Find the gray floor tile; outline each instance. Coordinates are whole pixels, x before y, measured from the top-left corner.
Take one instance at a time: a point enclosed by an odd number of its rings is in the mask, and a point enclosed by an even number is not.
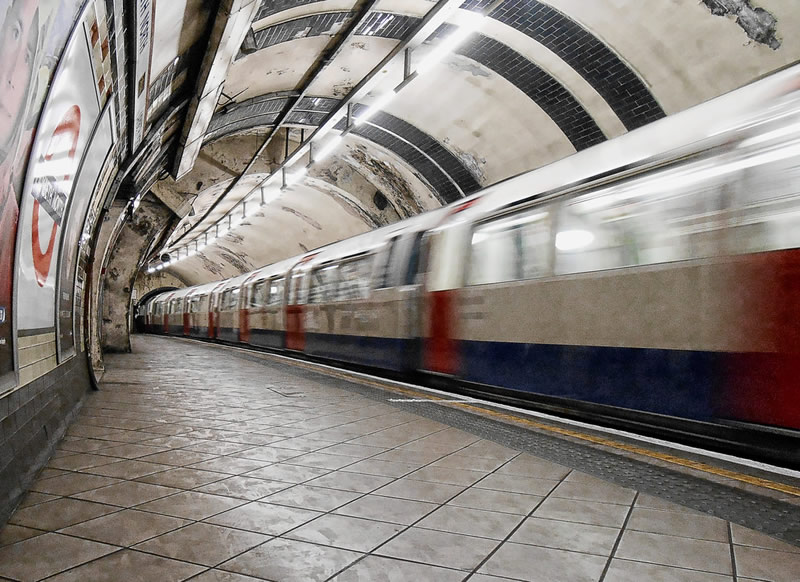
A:
[[[282,490],[292,487],[290,483],[260,479],[240,475],[226,478],[222,480],[197,488],[197,491],[249,500],[257,500]]]
[[[451,506],[443,506],[415,524],[415,527],[439,530],[454,533],[484,537],[502,540],[523,520],[522,516],[506,513],[502,513]]]
[[[498,541],[482,538],[472,537],[444,532],[414,528],[411,528],[403,532],[375,552],[380,555],[427,563],[432,565],[464,570],[470,570],[476,567],[498,545]]]
[[[76,498],[123,507],[130,507],[170,495],[181,491],[178,489],[134,481],[125,481],[119,483],[75,495]]]
[[[60,495],[54,495],[36,492],[37,491],[29,491],[23,498],[19,505],[18,504],[18,509],[35,505],[58,498]]]
[[[409,477],[404,477],[393,482],[373,492],[374,494],[384,496],[436,503],[444,503],[464,490],[464,486],[429,482],[416,480]]]
[[[267,466],[247,473],[246,476],[278,481],[282,481],[294,484],[301,483],[329,473],[328,469],[279,463]]]
[[[256,460],[273,463],[284,461],[305,454],[295,449],[286,449],[269,446],[262,446],[260,447],[253,447],[241,452],[232,454],[232,457]]]
[[[165,451],[167,448],[160,446],[155,446],[144,444],[129,443],[103,449],[99,454],[128,459],[134,459]]]
[[[189,524],[188,520],[151,513],[129,509],[100,517],[60,530],[61,533],[105,543],[127,547]]]
[[[44,531],[11,524],[6,524],[0,528],[0,547],[5,546],[38,536],[44,533]]]
[[[738,545],[751,546],[762,548],[788,552],[800,553],[800,547],[794,546],[750,529],[735,524],[731,524],[731,531],[733,543]]]
[[[628,530],[623,535],[615,556],[621,559],[626,559],[724,574],[732,574],[731,552],[729,544],[723,543],[632,531]]]
[[[401,525],[363,519],[341,515],[328,514],[320,517],[288,533],[285,537],[362,552],[369,552],[402,530],[404,526]]]
[[[140,458],[140,460],[147,462],[175,466],[185,466],[210,460],[218,457],[218,455],[177,449],[159,453]]]
[[[330,454],[319,451],[298,456],[286,461],[287,464],[292,464],[334,470],[340,469],[357,461],[357,459],[340,455]]]
[[[376,495],[366,495],[336,510],[334,513],[394,523],[409,525],[415,522],[438,507],[436,504],[395,498],[389,498]]]
[[[271,535],[280,535],[319,516],[320,512],[297,508],[270,504],[262,502],[252,502],[208,519],[206,521],[213,524],[236,528]]]
[[[506,463],[497,470],[497,473],[538,478],[540,479],[557,480],[563,479],[570,473],[571,469],[567,467],[524,453]]]
[[[629,510],[625,505],[609,504],[552,497],[545,499],[535,511],[533,515],[537,517],[614,527],[621,527]]]
[[[614,559],[611,564],[603,582],[638,582],[647,581],[670,582],[733,582],[732,576],[711,573],[633,561]]]
[[[8,523],[42,530],[53,531],[73,524],[89,520],[102,515],[119,511],[118,507],[70,498],[61,498],[19,510],[14,514]]]
[[[736,545],[734,548],[737,572],[740,577],[753,578],[775,582],[797,582],[800,578],[800,553],[783,552],[760,548],[740,546]]]
[[[565,481],[561,483],[552,491],[551,496],[562,498],[620,504],[629,506],[633,502],[636,492],[633,490],[620,487],[598,479],[593,481]]]
[[[634,507],[627,525],[627,529],[641,531],[722,542],[728,542],[728,525],[726,521],[709,516],[647,509],[638,507]]]
[[[441,458],[430,464],[431,467],[440,467],[482,472],[487,473],[494,471],[504,464],[506,460],[488,458],[474,457],[462,455],[457,452]]]
[[[401,463],[371,459],[366,459],[347,466],[343,470],[351,472],[361,473],[389,477],[400,477],[409,473],[418,468],[418,466],[413,464]]]
[[[141,477],[137,480],[143,482],[181,489],[192,489],[218,481],[226,479],[228,475],[215,472],[182,467],[180,468],[171,468],[167,470]]]
[[[597,582],[605,566],[606,558],[597,556],[555,549],[510,543],[505,543],[478,571],[482,573],[532,582],[551,582],[557,580],[573,582]]]
[[[191,578],[191,582],[263,582],[263,579],[256,578],[240,574],[215,569],[211,569],[195,577]]]
[[[207,471],[212,471],[234,475],[242,474],[251,471],[262,468],[272,463],[257,460],[225,456],[221,456],[210,460],[192,464],[187,467],[190,468]]]
[[[512,536],[509,541],[519,543],[586,553],[604,556],[609,556],[621,531],[617,528],[545,519],[532,517],[525,520],[523,524]]]
[[[112,477],[122,479],[134,479],[173,468],[168,465],[160,464],[139,460],[125,460],[98,467],[93,467],[85,471],[93,474]]]
[[[113,457],[87,453],[79,453],[62,458],[49,461],[47,466],[51,468],[73,471],[106,465],[119,460]]]
[[[119,479],[84,473],[68,473],[34,482],[30,489],[37,492],[51,494],[59,496],[67,496],[120,482]]]
[[[204,567],[131,550],[122,550],[49,579],[48,582],[118,582],[122,580],[129,582],[150,582],[156,580],[160,582],[179,582],[187,579],[205,569]]]
[[[308,485],[365,493],[373,491],[391,482],[393,478],[340,471],[336,471],[307,482]]]
[[[543,497],[510,492],[475,488],[469,488],[464,491],[454,498],[448,501],[448,505],[493,511],[526,515],[530,512],[542,501]]]
[[[294,540],[282,539],[274,539],[243,554],[221,565],[220,569],[282,582],[304,582],[325,580],[363,555],[359,553],[327,546],[322,546]]]
[[[430,466],[418,470],[408,475],[408,478],[418,480],[462,486],[466,487],[472,485],[487,475],[487,472],[478,471],[464,470],[442,467],[434,467]]]
[[[28,539],[0,548],[0,576],[23,582],[34,582],[118,550],[117,547],[53,533],[48,533],[43,535]]]
[[[206,523],[195,523],[182,528],[138,544],[135,549],[179,560],[210,566],[215,566],[270,539],[267,535],[219,526]]]
[[[433,566],[377,556],[369,556],[351,566],[331,580],[331,582],[408,582],[412,581],[459,582],[464,579],[465,574],[463,571],[441,568]]]
[[[193,491],[186,491],[140,505],[138,509],[187,519],[200,520],[241,505],[246,501],[237,499]]]
[[[263,500],[269,503],[303,508],[326,512],[331,511],[361,496],[360,493],[316,487],[305,485],[297,485],[273,494]]]
[[[542,496],[546,496],[558,485],[558,481],[506,474],[493,473],[474,484],[474,487],[485,489],[504,491]]]

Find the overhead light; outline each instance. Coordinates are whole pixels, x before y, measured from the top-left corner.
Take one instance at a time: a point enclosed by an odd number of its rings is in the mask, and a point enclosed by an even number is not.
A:
[[[151,274],[155,273],[156,269],[152,267],[151,267],[147,269],[147,273],[150,274]]]
[[[415,69],[417,73],[421,75],[425,73],[451,53],[473,33],[479,28],[484,21],[484,17],[475,14],[473,19],[466,24],[462,25],[453,33],[433,48],[432,50]]]
[[[156,270],[159,271],[163,270],[164,268],[164,264],[160,264],[156,266]]]
[[[321,161],[327,158],[336,148],[342,141],[343,139],[341,135],[337,135],[329,140],[319,151],[314,153],[313,158],[315,162]]]
[[[382,95],[357,117],[353,120],[355,125],[360,125],[362,124],[381,110],[398,94],[393,90]]]
[[[579,250],[588,246],[594,241],[594,234],[587,230],[566,230],[556,233],[555,245],[558,250],[565,251]]]

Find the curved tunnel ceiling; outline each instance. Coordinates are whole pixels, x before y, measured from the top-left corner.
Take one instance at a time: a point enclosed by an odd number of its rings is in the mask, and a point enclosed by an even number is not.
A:
[[[800,23],[800,15],[790,1],[682,0],[667,3],[510,0],[471,0],[449,3],[448,17],[420,42],[412,41],[406,70],[402,52],[375,73],[369,93],[352,94],[391,51],[403,46],[441,3],[424,0],[281,0],[261,3],[250,21],[250,31],[225,72],[224,83],[203,127],[202,147],[191,171],[177,181],[166,177],[152,186],[161,198],[173,195],[192,201],[192,212],[183,219],[163,249],[179,260],[166,268],[189,285],[222,278],[448,203],[500,180],[546,164],[743,85],[798,58],[800,46],[791,33]],[[423,76],[412,77],[379,112],[360,125],[349,125],[347,116],[339,120],[331,134],[347,129],[345,138],[324,162],[314,163],[299,183],[282,188],[280,178],[259,192],[266,204],[248,210],[239,203],[324,122],[350,102],[351,120],[393,88],[478,12],[486,14],[478,29]],[[180,53],[150,85],[151,102],[183,72],[202,46],[197,40]],[[224,227],[213,244],[201,248],[218,223]]]

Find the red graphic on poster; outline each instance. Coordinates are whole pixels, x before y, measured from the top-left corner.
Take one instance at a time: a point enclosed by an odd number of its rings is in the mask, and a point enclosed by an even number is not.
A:
[[[32,194],[35,198],[33,207],[32,242],[32,251],[36,280],[40,287],[44,287],[50,270],[58,226],[62,220],[66,201],[66,194],[52,175],[36,178]],[[78,105],[73,105],[67,111],[53,133],[43,160],[47,162],[58,162],[64,157],[72,168],[80,134],[81,113]],[[43,253],[41,249],[39,229],[39,212],[42,205],[53,220],[53,224],[47,248]],[[68,183],[72,176],[70,172],[63,176],[64,183]],[[69,148],[64,156],[64,140],[68,142]]]

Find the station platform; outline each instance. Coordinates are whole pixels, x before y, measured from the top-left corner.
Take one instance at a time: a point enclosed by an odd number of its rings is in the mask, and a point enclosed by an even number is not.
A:
[[[89,393],[79,416],[0,535],[0,579],[20,581],[177,581],[218,582],[277,581],[594,581],[613,582],[664,581],[718,582],[756,580],[795,582],[800,579],[800,485],[791,472],[776,473],[756,465],[749,466],[543,417],[276,355],[172,338],[133,336],[134,354],[109,356],[100,391]]]

